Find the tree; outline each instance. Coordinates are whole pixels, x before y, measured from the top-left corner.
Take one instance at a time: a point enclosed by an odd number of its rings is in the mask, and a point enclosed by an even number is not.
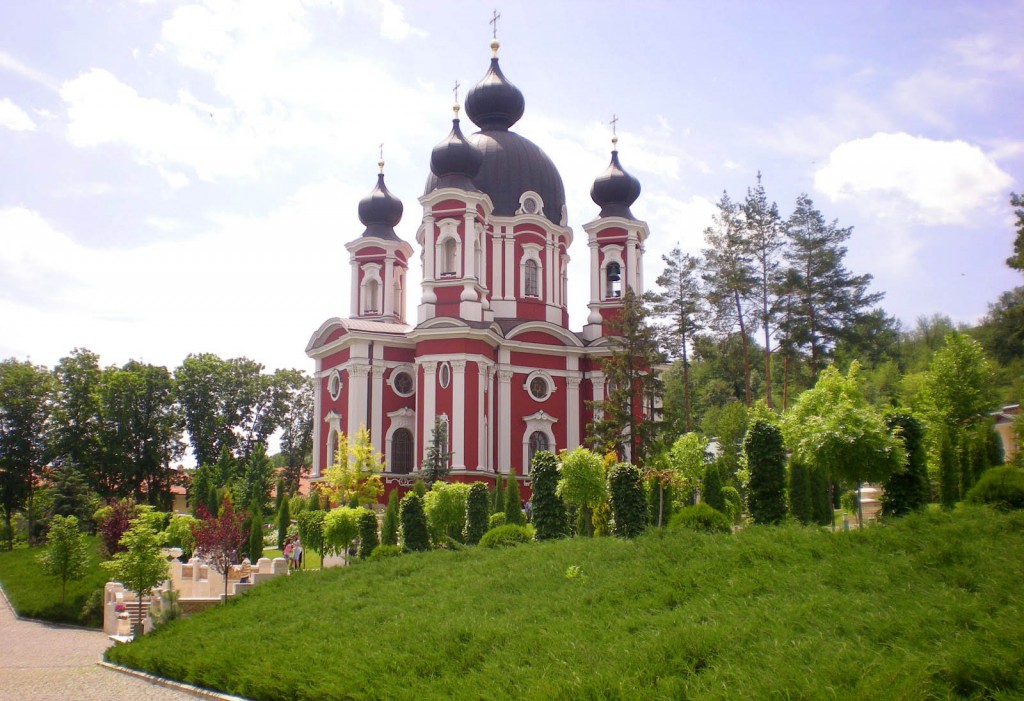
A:
[[[327,512],[318,509],[304,511],[298,515],[297,524],[300,541],[304,548],[318,554],[322,563],[327,547],[327,543],[324,536],[324,526]]]
[[[995,360],[1005,365],[1024,358],[1024,286],[1019,286],[1001,294],[995,303],[990,304],[987,314],[975,330],[975,334],[986,350]]]
[[[562,538],[568,535],[568,524],[565,505],[557,493],[559,475],[557,458],[549,451],[538,451],[534,456],[531,471],[533,495],[532,500],[533,523],[536,530],[536,540],[542,540]]]
[[[791,460],[789,472],[789,511],[801,524],[806,525],[813,521],[813,512],[811,478],[810,472],[805,465],[798,460]]]
[[[722,483],[719,468],[717,462],[709,462],[706,466],[702,486],[702,501],[718,511],[725,513],[725,502],[722,493]]]
[[[822,372],[815,387],[803,393],[792,408],[782,416],[782,429],[794,459],[802,461],[812,469],[826,468],[831,476],[856,485],[858,489],[864,481],[882,482],[905,465],[906,453],[902,440],[890,433],[879,411],[866,403],[858,387],[859,364],[854,361],[845,377],[832,365]],[[862,521],[862,508],[857,515]]]
[[[324,476],[324,483],[332,498],[339,504],[355,503],[361,505],[374,503],[383,492],[383,486],[380,475],[383,469],[383,456],[375,451],[371,442],[369,431],[361,424],[356,436],[355,442],[350,442],[344,434],[339,435],[338,448],[333,462]]]
[[[187,560],[191,558],[195,545],[195,539],[193,533],[194,528],[200,520],[188,515],[173,515],[163,533],[167,547],[181,547],[183,558]]]
[[[324,550],[342,555],[344,562],[348,564],[348,553],[352,543],[358,534],[358,509],[345,506],[340,506],[325,514],[323,522],[323,540],[325,545]]]
[[[288,492],[293,494],[298,490],[299,482],[305,469],[310,464],[313,442],[313,416],[314,412],[313,399],[313,380],[303,374],[300,379],[296,378],[296,382],[284,385],[289,389],[290,397],[287,408],[282,415],[280,425],[282,431],[280,446],[284,459],[283,475],[285,479]]]
[[[669,464],[676,474],[676,480],[686,493],[693,494],[695,489],[699,486],[704,475],[707,458],[708,439],[699,433],[691,432],[679,437],[675,442],[669,452]]]
[[[643,533],[647,524],[646,501],[640,471],[636,466],[628,463],[616,463],[609,472],[610,500],[615,522],[614,530],[616,535],[628,538],[636,537]]]
[[[222,503],[219,516],[214,516],[203,510],[200,521],[195,527],[193,532],[195,540],[195,555],[224,578],[224,599],[227,600],[228,586],[228,573],[232,565],[239,561],[241,552],[246,543],[247,535],[243,529],[244,513],[236,513],[230,500],[226,498]]]
[[[110,571],[114,579],[123,583],[126,588],[136,594],[138,603],[137,608],[136,631],[141,632],[143,628],[143,600],[158,584],[167,578],[169,565],[167,560],[160,550],[160,540],[147,518],[139,517],[132,521],[129,529],[123,536],[120,542],[121,550],[109,561],[101,564]]]
[[[747,336],[755,330],[749,302],[756,284],[756,276],[750,249],[745,240],[745,224],[741,207],[732,202],[727,193],[723,192],[712,226],[705,229],[704,235],[707,246],[703,251],[704,267],[703,278],[705,283],[713,326],[722,334],[730,334],[736,332],[740,339],[742,347],[745,404],[749,406],[752,401],[751,376]]]
[[[402,498],[400,512],[403,544],[406,550],[413,551],[427,551],[430,546],[426,515],[424,509],[423,498],[414,492],[409,492]]]
[[[488,528],[489,509],[488,492],[486,485],[481,482],[475,482],[470,486],[467,498],[465,540],[467,544],[476,545]],[[534,472],[534,493],[536,498],[536,476]],[[536,456],[534,464],[536,465]]]
[[[424,498],[424,509],[426,514],[429,532],[432,542],[436,545],[443,545],[449,538],[461,542],[466,523],[467,503],[470,486],[464,483],[449,483],[436,481]]]
[[[56,382],[53,412],[53,449],[55,456],[61,458],[61,462],[75,465],[89,481],[90,487],[106,499],[115,495],[113,475],[108,474],[104,457],[101,405],[100,401],[102,372],[99,365],[99,356],[87,349],[75,348],[69,355],[60,359],[54,371]]]
[[[233,491],[234,496],[240,504],[247,504],[254,515],[257,507],[261,514],[266,510],[270,500],[274,472],[270,461],[262,444],[257,444],[244,464],[243,472]]]
[[[525,525],[526,521],[525,515],[521,507],[521,501],[519,485],[517,480],[514,475],[509,475],[507,482],[504,511],[506,517],[505,524]]]
[[[498,474],[496,478],[495,485],[492,496],[492,513],[504,513],[505,495],[504,481],[502,475]]]
[[[929,493],[924,423],[906,410],[890,412],[885,418],[886,424],[891,432],[899,436],[903,442],[907,457],[904,467],[893,473],[884,484],[884,492],[881,499],[883,512],[886,516],[902,516],[922,508],[927,504]]]
[[[954,440],[950,437],[948,428],[940,427],[939,446],[939,490],[940,502],[945,509],[953,509],[959,497],[959,482],[958,478],[959,468]]]
[[[1014,193],[1010,193],[1010,205],[1014,208],[1016,235],[1014,242],[1014,254],[1007,259],[1006,264],[1010,267],[1024,273],[1024,196]]]
[[[46,368],[11,358],[0,362],[0,505],[3,509],[9,550],[13,548],[13,514],[27,505],[30,542],[34,537],[34,495],[37,482],[49,460],[48,447],[48,433],[52,408],[53,377]]]
[[[435,482],[444,480],[451,471],[451,453],[449,449],[448,434],[448,424],[437,416],[432,430],[430,442],[427,449],[422,469],[423,480],[428,490]]]
[[[718,444],[719,452],[720,474],[729,482],[735,482],[735,475],[739,468],[743,442],[748,428],[749,414],[747,407],[741,401],[729,401],[719,409],[706,415],[701,427],[705,435],[714,436]]]
[[[392,490],[389,495],[388,503],[386,507],[381,529],[381,543],[385,545],[397,545],[398,541],[399,527],[399,511],[398,490]]]
[[[752,299],[756,318],[763,332],[764,342],[764,356],[765,400],[768,407],[772,407],[772,338],[775,319],[779,311],[778,307],[781,272],[781,254],[785,243],[781,218],[775,202],[769,203],[761,179],[761,173],[757,172],[757,186],[752,190],[748,188],[746,199],[743,205],[744,238],[746,247],[751,254],[755,281],[752,289],[753,293]]]
[[[85,575],[88,562],[88,546],[79,528],[79,520],[74,516],[63,516],[57,515],[51,519],[47,536],[47,550],[38,558],[45,574],[59,578],[61,582],[61,606],[65,604],[66,583],[71,580],[77,580]]]
[[[788,242],[785,256],[788,267],[786,278],[788,291],[793,297],[793,304],[788,313],[786,334],[796,346],[809,348],[811,373],[816,376],[824,361],[846,330],[852,326],[858,316],[881,300],[884,294],[866,292],[873,276],[867,275],[854,276],[842,263],[847,251],[844,244],[852,234],[852,228],[839,228],[836,221],[828,224],[805,193],[797,198],[796,208],[786,223],[785,232]]]
[[[283,499],[277,515],[277,541],[278,549],[284,548],[288,530],[291,524],[290,503],[288,499]]]
[[[363,508],[358,511],[357,521],[359,542],[359,548],[358,555],[360,559],[366,559],[370,557],[378,545],[378,523],[376,513],[372,510]]]
[[[783,441],[783,435],[778,426],[766,418],[758,417],[751,422],[744,443],[744,456],[747,469],[750,475],[748,489],[749,495],[748,500],[751,517],[756,524],[778,524],[783,520],[786,514],[785,492],[786,488],[786,450]]]
[[[657,341],[655,329],[648,323],[645,302],[627,286],[622,297],[622,305],[617,315],[606,322],[608,332],[610,353],[600,361],[605,381],[605,396],[603,401],[592,403],[595,410],[594,421],[588,425],[589,442],[603,453],[613,451],[619,456],[641,465],[660,432],[662,382],[656,369],[664,360]]]
[[[587,536],[593,536],[593,527],[592,516],[593,510],[606,502],[608,497],[604,466],[601,457],[582,446],[569,451],[563,451],[560,455],[561,469],[556,493],[565,503],[575,506],[581,510]]]
[[[669,357],[681,359],[683,399],[683,420],[677,432],[688,432],[692,430],[691,409],[691,394],[689,345],[700,326],[704,315],[704,302],[698,270],[701,264],[701,259],[684,253],[676,246],[670,254],[661,256],[666,267],[655,283],[665,291],[654,296],[653,315],[665,322],[661,330],[664,348],[668,349]]]
[[[112,556],[121,550],[120,542],[123,535],[129,528],[132,520],[139,516],[139,509],[131,497],[111,501],[107,506],[98,509],[93,519],[97,522],[99,535],[107,555]]]
[[[250,526],[248,538],[248,555],[251,562],[255,562],[263,556],[263,511],[261,506],[258,501],[254,500],[250,505]]]
[[[50,501],[49,516],[75,516],[82,523],[87,522],[95,511],[99,501],[98,497],[90,491],[86,480],[79,469],[69,462],[62,462],[56,466],[51,475],[49,491]]]

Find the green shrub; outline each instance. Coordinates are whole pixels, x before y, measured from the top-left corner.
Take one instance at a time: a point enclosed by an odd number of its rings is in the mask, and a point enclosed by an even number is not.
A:
[[[401,500],[400,513],[403,544],[406,549],[412,551],[424,551],[430,548],[427,520],[424,508],[423,497],[413,491],[405,495]]]
[[[789,503],[790,513],[803,525],[809,524],[813,519],[813,512],[811,498],[811,489],[810,474],[806,466],[799,459],[792,458],[790,462],[789,477]]]
[[[278,549],[283,549],[287,536],[288,528],[291,524],[291,516],[289,499],[281,499],[281,505],[277,513],[277,531],[276,540]]]
[[[506,489],[504,509],[507,524],[513,524],[524,525],[526,522],[526,518],[521,507],[520,491],[518,481],[514,475],[509,475]]]
[[[669,524],[671,528],[685,528],[707,533],[731,533],[731,522],[727,516],[704,503],[699,503],[693,506],[686,507],[674,514]]]
[[[840,497],[840,507],[849,514],[853,514],[857,513],[859,504],[858,493],[856,490],[850,490],[843,493]]]
[[[377,516],[374,511],[367,509],[361,509],[357,517],[358,529],[358,536],[360,540],[358,557],[361,559],[365,559],[369,558],[378,546]]]
[[[743,446],[748,469],[750,473],[748,502],[751,517],[756,524],[779,524],[786,515],[785,491],[786,487],[786,452],[781,431],[777,426],[764,419],[757,419],[749,426]]]
[[[743,506],[742,502],[742,498],[738,490],[731,486],[724,486],[721,491],[725,505],[725,509],[724,513],[729,517],[731,522],[736,523],[741,515]]]
[[[908,411],[895,411],[884,417],[891,432],[897,429],[907,451],[907,462],[903,469],[896,472],[884,483],[884,489],[881,499],[883,514],[887,516],[902,516],[924,507],[927,503],[929,495],[929,484],[927,470],[927,455],[924,440],[925,436],[924,423]]]
[[[499,474],[496,479],[495,486],[492,496],[492,513],[503,513],[505,506],[505,486],[502,476]]]
[[[381,544],[386,545],[398,545],[399,523],[399,510],[398,489],[393,489],[389,495],[388,501],[381,527]]]
[[[508,524],[489,530],[481,539],[479,545],[488,548],[509,547],[533,541],[534,531],[533,527],[513,524]]]
[[[615,524],[614,530],[616,535],[629,538],[635,537],[644,532],[647,518],[645,497],[640,472],[636,466],[628,463],[617,463],[609,471],[609,479],[611,503]]]
[[[402,555],[404,551],[401,547],[396,545],[382,544],[375,548],[369,558],[369,560],[380,560],[394,557]]]
[[[489,495],[485,484],[481,482],[471,484],[467,499],[466,526],[465,538],[467,544],[476,545],[488,528],[489,508]]]
[[[704,473],[702,488],[702,501],[721,512],[725,513],[725,503],[721,492],[722,488],[722,483],[720,470],[717,461],[711,461],[706,465]]]
[[[532,516],[538,540],[562,538],[568,535],[568,525],[565,504],[557,494],[557,486],[559,477],[557,458],[549,451],[538,451],[535,455],[531,466],[532,488]]]
[[[1024,509],[1024,469],[1011,466],[991,468],[983,473],[980,479],[968,493],[966,499],[969,503],[987,504],[1003,511],[1018,509]]]
[[[502,512],[494,513],[489,516],[488,523],[488,530],[491,530],[506,524],[506,515]]]

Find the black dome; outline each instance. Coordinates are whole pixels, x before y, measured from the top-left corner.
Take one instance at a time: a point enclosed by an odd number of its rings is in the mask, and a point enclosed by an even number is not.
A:
[[[482,131],[497,130],[507,130],[522,117],[525,107],[525,100],[521,91],[508,81],[501,72],[497,57],[493,57],[487,73],[479,83],[471,89],[466,98],[465,106],[467,115]]]
[[[456,187],[463,190],[478,191],[472,180],[479,172],[483,159],[482,153],[463,136],[459,124],[459,118],[454,118],[452,130],[446,139],[434,147],[431,156],[431,170],[436,179],[435,187]]]
[[[629,208],[639,196],[641,191],[639,180],[625,171],[619,163],[617,150],[613,150],[610,164],[604,172],[596,178],[591,189],[591,198],[601,208],[600,217],[618,216],[630,219],[635,219]]]
[[[475,188],[489,196],[494,207],[493,214],[500,216],[514,216],[520,206],[520,198],[525,191],[535,191],[543,201],[543,214],[554,224],[561,225],[565,198],[564,186],[561,177],[552,161],[542,150],[529,140],[513,132],[499,130],[481,132],[471,135],[470,140],[482,154],[482,163],[478,173],[473,180]],[[425,189],[425,195],[440,187],[437,175],[430,174]]]
[[[393,228],[400,222],[404,208],[401,201],[389,192],[384,182],[384,176],[381,172],[378,176],[377,184],[373,191],[359,202],[358,209],[359,220],[367,227],[361,236],[395,240],[400,240]]]

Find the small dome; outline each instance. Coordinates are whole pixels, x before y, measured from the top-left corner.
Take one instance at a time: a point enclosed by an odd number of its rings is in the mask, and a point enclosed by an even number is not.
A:
[[[446,139],[434,147],[431,156],[430,169],[435,178],[433,189],[444,187],[454,187],[469,191],[478,191],[472,181],[479,171],[484,157],[481,151],[465,138],[460,129],[460,120],[456,117],[453,121],[452,130]]]
[[[501,71],[496,55],[491,61],[490,68],[482,80],[469,91],[465,103],[466,114],[482,131],[507,130],[522,117],[525,107],[525,100],[521,91],[507,80]]]
[[[389,192],[384,182],[384,173],[379,173],[377,183],[373,191],[359,202],[358,209],[359,220],[367,227],[361,236],[395,240],[400,240],[393,228],[401,221],[404,208],[401,201]]]
[[[595,180],[591,189],[591,198],[601,208],[600,217],[618,216],[630,219],[635,219],[629,208],[639,197],[641,190],[639,180],[625,171],[619,163],[617,150],[613,150],[608,168],[599,176]]]

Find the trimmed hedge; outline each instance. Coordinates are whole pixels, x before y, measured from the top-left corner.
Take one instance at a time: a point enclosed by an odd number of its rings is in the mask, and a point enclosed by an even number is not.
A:
[[[487,548],[510,547],[525,543],[529,543],[533,541],[534,531],[533,527],[512,524],[508,524],[493,529],[484,534],[480,541],[479,546]]]

